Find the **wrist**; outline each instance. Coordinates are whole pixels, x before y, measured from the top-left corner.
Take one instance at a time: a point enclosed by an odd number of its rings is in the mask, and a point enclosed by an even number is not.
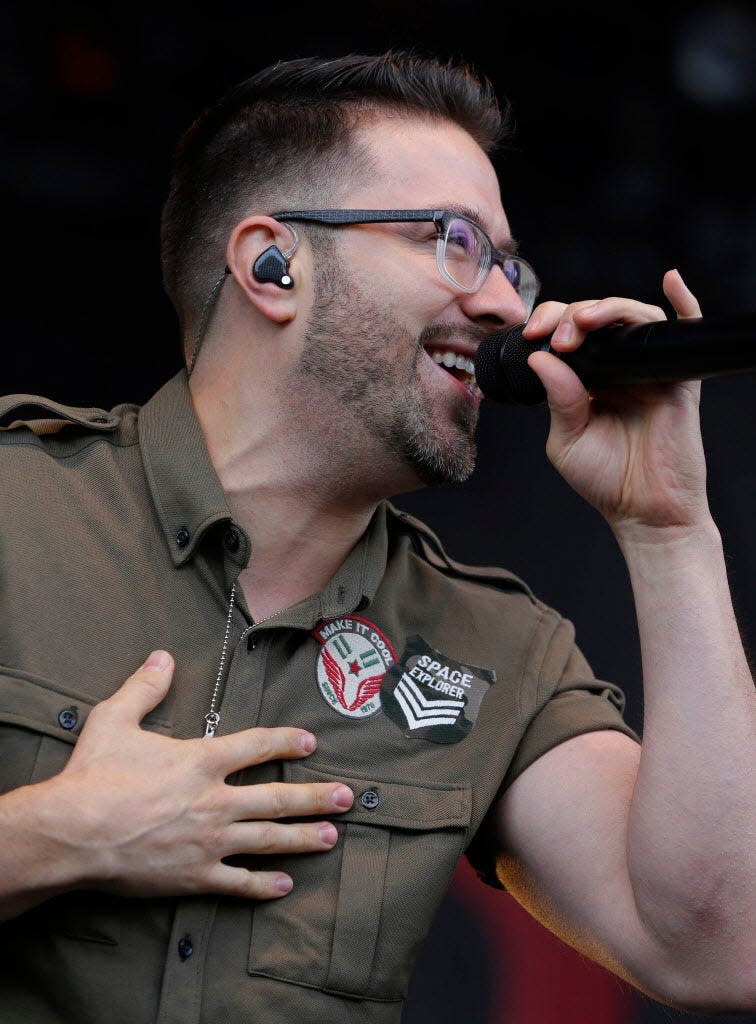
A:
[[[644,551],[661,553],[666,552],[682,551],[699,543],[707,544],[716,543],[722,544],[719,529],[708,511],[697,520],[690,523],[662,526],[655,526],[634,522],[625,522],[621,524],[610,524],[613,533],[624,555]]]
[[[12,845],[15,852],[15,870],[30,890],[44,891],[45,898],[67,890],[84,886],[89,868],[83,849],[77,845],[77,823],[80,819],[77,809],[58,782],[58,776],[44,782],[28,785],[12,791],[3,798],[2,833],[13,837]]]
[[[632,579],[639,577],[647,581],[655,578],[671,580],[678,571],[684,574],[704,563],[712,564],[712,558],[719,562],[723,557],[721,534],[712,518],[692,526],[668,528],[633,528],[614,532]]]

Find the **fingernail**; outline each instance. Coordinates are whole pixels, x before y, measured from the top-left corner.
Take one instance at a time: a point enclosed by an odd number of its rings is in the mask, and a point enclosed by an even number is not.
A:
[[[289,892],[293,887],[293,882],[290,877],[281,875],[276,880],[276,888],[283,893]]]
[[[143,666],[145,668],[157,668],[162,670],[167,668],[170,662],[170,657],[167,652],[159,650],[151,653]]]
[[[561,343],[566,343],[570,341],[571,337],[571,329],[570,324],[566,322],[562,322],[555,331],[552,337],[552,342]]]
[[[316,739],[314,735],[310,734],[305,734],[301,739],[301,748],[307,753],[311,753],[316,748]]]
[[[347,808],[352,805],[354,797],[352,792],[347,786],[339,786],[334,792],[333,797],[333,801],[336,806]]]
[[[323,825],[319,828],[318,833],[320,840],[328,845],[332,845],[336,842],[338,835],[336,828],[332,824],[328,823]]]

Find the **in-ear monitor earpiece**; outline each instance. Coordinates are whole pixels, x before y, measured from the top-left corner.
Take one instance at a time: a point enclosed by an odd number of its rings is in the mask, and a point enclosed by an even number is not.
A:
[[[253,267],[253,274],[256,280],[262,283],[272,282],[283,288],[288,289],[292,288],[294,283],[288,271],[288,259],[276,245],[271,245],[261,253],[255,261]]]

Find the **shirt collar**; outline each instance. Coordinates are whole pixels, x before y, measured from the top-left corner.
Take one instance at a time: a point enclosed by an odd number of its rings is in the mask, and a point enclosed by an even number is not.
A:
[[[140,410],[138,424],[141,452],[147,478],[157,514],[174,564],[180,566],[193,556],[208,529],[219,522],[232,520],[232,514],[219,478],[213,464],[193,406],[185,367],[164,384]]]

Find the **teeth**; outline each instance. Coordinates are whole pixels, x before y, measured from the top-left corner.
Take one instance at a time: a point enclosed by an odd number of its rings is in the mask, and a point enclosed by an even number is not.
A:
[[[461,354],[456,353],[449,350],[445,351],[434,350],[430,355],[436,363],[443,365],[449,369],[454,368],[465,371],[470,374],[474,375],[474,361]]]

